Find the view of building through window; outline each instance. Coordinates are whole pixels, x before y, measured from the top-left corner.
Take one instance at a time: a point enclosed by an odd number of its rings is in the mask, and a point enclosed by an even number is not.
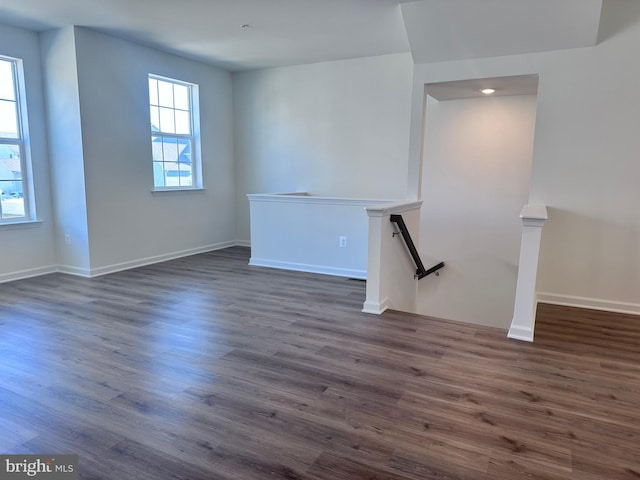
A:
[[[192,188],[196,186],[195,177],[197,165],[192,156],[194,146],[193,89],[197,86],[187,83],[149,75],[150,115],[153,159],[154,187],[161,189]]]
[[[0,221],[26,217],[25,206],[22,151],[23,147],[22,132],[20,126],[20,115],[17,84],[16,65],[15,61],[0,58]]]

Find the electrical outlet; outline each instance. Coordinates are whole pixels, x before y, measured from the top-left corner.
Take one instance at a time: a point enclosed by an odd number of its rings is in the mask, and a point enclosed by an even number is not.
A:
[[[64,237],[64,242],[67,246],[71,245],[71,238],[70,234],[65,234]]]
[[[346,248],[347,246],[347,237],[345,236],[340,236],[339,239],[339,247],[342,248]]]

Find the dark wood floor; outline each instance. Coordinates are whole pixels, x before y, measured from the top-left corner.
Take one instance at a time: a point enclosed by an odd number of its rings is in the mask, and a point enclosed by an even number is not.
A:
[[[0,285],[0,453],[79,453],[82,479],[218,479],[399,480],[640,479],[640,328],[636,319],[541,305],[535,345],[506,340],[504,331],[395,313],[378,317],[359,313],[365,296],[363,281],[248,267],[248,249],[233,248],[92,279],[83,279],[57,274]]]

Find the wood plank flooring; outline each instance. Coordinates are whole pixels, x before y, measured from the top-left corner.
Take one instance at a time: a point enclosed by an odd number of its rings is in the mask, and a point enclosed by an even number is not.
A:
[[[535,345],[508,340],[504,331],[392,312],[379,317],[361,313],[365,284],[357,280],[248,267],[249,249],[231,248],[88,280],[57,274],[0,285],[0,453],[77,453],[81,479],[175,479],[402,480],[639,479],[640,473],[640,328],[637,317],[617,316],[541,305]]]

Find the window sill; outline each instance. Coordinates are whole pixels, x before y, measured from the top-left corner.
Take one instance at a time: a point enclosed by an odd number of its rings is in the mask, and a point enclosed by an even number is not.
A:
[[[167,195],[182,194],[197,194],[206,192],[206,188],[186,188],[184,189],[152,189],[151,192],[152,195],[162,195],[169,194]]]
[[[24,220],[2,223],[0,223],[0,230],[7,230],[38,227],[44,222],[41,220],[35,220]]]

